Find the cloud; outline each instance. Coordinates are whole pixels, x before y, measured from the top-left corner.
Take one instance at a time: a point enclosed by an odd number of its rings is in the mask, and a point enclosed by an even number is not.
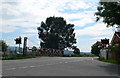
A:
[[[94,25],[93,26],[87,27],[83,29],[77,30],[75,30],[76,35],[79,36],[84,35],[89,36],[87,35],[92,36],[97,36],[104,35],[108,35],[113,33],[112,28],[106,28],[106,25],[102,23],[98,23]]]
[[[12,5],[4,3],[3,5],[2,3],[2,14],[11,15],[17,16],[21,15],[21,11],[20,13],[19,8],[17,8],[17,6]],[[16,7],[16,8],[15,9],[15,7]]]
[[[24,32],[31,33],[37,33],[38,32],[36,28],[36,30],[32,29],[29,29]]]
[[[90,23],[96,22],[91,18],[83,18],[83,19],[75,21],[72,21],[70,22],[76,26],[82,27]]]
[[[17,28],[10,25],[5,26],[1,27],[0,32],[7,33],[13,32],[13,31],[17,30]]]
[[[11,0],[13,1],[8,1],[4,2],[2,6],[3,11],[2,14],[6,17],[3,17],[3,21],[2,26],[10,25],[14,27],[18,26],[25,27],[38,27],[38,24],[35,24],[45,20],[47,17],[52,16],[61,16],[65,18],[66,20],[78,18],[81,20],[79,21],[75,21],[71,22],[76,24],[74,25],[80,26],[84,26],[86,24],[85,21],[88,21],[88,23],[93,22],[92,18],[90,18],[91,14],[90,12],[85,12],[69,14],[67,13],[62,13],[59,11],[64,11],[66,9],[76,10],[77,9],[86,9],[91,8],[90,3],[86,4],[87,3],[83,1],[73,0],[65,0],[61,1],[55,0],[31,0],[27,1],[23,0]],[[29,22],[24,22],[24,21],[28,21]],[[89,15],[89,19],[88,17]]]
[[[86,5],[86,3],[85,2],[76,0],[70,0],[70,1],[64,4],[63,8],[66,9],[76,10],[81,9],[87,9],[91,7],[92,6]]]
[[[1,23],[0,24],[1,25],[3,29],[6,29],[8,26],[12,28],[11,31],[13,29],[20,29],[20,27],[30,29],[28,28],[35,27],[37,29],[38,26],[40,26],[36,23],[38,22],[34,22],[35,20],[34,21],[30,20],[28,19],[30,18],[19,18],[17,19],[5,20]],[[37,19],[36,18],[36,20],[37,20]],[[14,30],[14,31],[15,31],[16,30]],[[4,31],[4,32],[5,32],[6,31]]]
[[[3,17],[3,21],[7,22],[3,25],[10,24],[17,26],[16,25],[27,27],[28,25],[28,27],[32,25],[32,26],[36,26],[35,24],[36,22],[40,22],[46,18],[50,16],[61,16],[68,20],[69,19],[78,18],[82,19],[80,18],[84,17],[83,12],[81,15],[80,13],[70,14],[70,15],[66,13],[62,13],[58,12],[62,9],[62,10],[69,9],[74,9],[72,10],[78,9],[82,9],[80,8],[84,9],[92,7],[87,4],[86,6],[86,3],[82,1],[74,0],[66,0],[58,2],[58,0],[28,0],[30,1],[23,0],[19,0],[21,1],[16,1],[16,5],[15,5],[8,3],[3,4],[3,14],[7,15],[8,18],[12,15],[12,17],[13,17],[15,18],[8,19],[7,20],[4,18]],[[27,21],[29,20],[31,21],[27,23],[29,24],[27,24],[21,21]]]
[[[97,40],[106,39],[104,38],[110,39],[112,37],[96,37],[89,40]]]
[[[83,36],[81,35],[90,36],[94,36],[93,40],[97,39],[97,37],[101,37],[101,35],[111,34],[111,28],[106,28],[105,24],[99,23],[97,24],[94,22],[95,20],[94,12],[96,11],[96,3],[92,2],[89,1],[91,0],[4,0],[2,4],[2,10],[4,11],[1,11],[0,15],[2,15],[2,21],[3,21],[0,25],[4,31],[0,30],[1,32],[5,32],[8,33],[13,32],[18,29],[22,28],[22,31],[24,32],[19,32],[20,34],[19,35],[23,37],[28,37],[36,39],[38,35],[37,32],[37,27],[40,25],[41,21],[45,21],[47,17],[53,16],[60,17],[58,16],[64,17],[68,24],[69,23],[74,24],[77,29],[76,25],[77,26],[81,27],[84,29],[76,30],[75,31],[75,32],[77,36],[78,41],[80,40],[78,36]],[[86,43],[84,46],[80,44],[77,44],[79,48],[80,47],[83,50],[89,51],[90,49],[90,45],[91,43],[88,44]],[[72,12],[67,11],[67,10],[74,11]],[[72,19],[79,19],[77,20],[70,20]],[[89,24],[93,24],[92,25],[88,27]],[[85,41],[81,40],[81,41],[86,42],[88,41],[87,40]],[[35,27],[36,29],[36,30],[34,29]],[[78,43],[80,43],[79,41]],[[11,30],[8,30],[9,29]]]
[[[90,52],[91,47],[88,45],[83,45],[85,46],[79,45],[78,48],[79,48],[81,52]]]
[[[19,36],[24,37],[30,37],[36,34],[22,34]]]
[[[91,45],[95,43],[97,41],[101,39],[107,38],[110,39],[110,42],[113,36],[114,32],[115,31],[111,30],[115,28],[107,28],[105,24],[101,23],[96,23],[98,24],[95,24],[89,27],[87,27],[83,29],[75,30],[77,41],[77,45],[81,50],[82,51],[90,51],[91,47]],[[82,37],[83,36],[85,37]]]
[[[85,39],[81,38],[77,38],[77,47],[79,47],[80,51],[83,52],[90,52],[92,43],[94,42],[88,38],[83,38]]]

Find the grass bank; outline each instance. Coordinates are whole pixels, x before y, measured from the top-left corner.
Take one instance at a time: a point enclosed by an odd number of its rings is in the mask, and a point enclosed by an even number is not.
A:
[[[2,57],[2,60],[13,60],[22,59],[35,58],[37,56],[30,56],[32,55],[27,56],[19,55],[13,55],[9,56],[6,56]]]
[[[110,59],[99,58],[98,60],[103,61],[101,62],[106,62],[114,64],[120,64],[120,60],[116,60]]]

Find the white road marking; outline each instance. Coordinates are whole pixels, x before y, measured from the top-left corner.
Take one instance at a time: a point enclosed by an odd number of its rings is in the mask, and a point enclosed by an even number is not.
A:
[[[37,65],[40,66],[45,66],[43,65]]]
[[[1,78],[2,78],[2,75],[0,75]]]
[[[69,62],[64,62],[67,63]]]
[[[59,63],[54,63],[53,65],[57,64],[61,64]]]
[[[19,67],[22,68],[27,68],[27,66],[23,67]]]
[[[64,62],[60,62],[58,63],[62,63]]]
[[[71,62],[73,61],[69,61],[67,62]]]
[[[64,59],[74,59],[72,58],[61,58]]]
[[[54,65],[52,64],[45,64],[48,65]]]
[[[8,68],[10,69],[5,69],[8,70],[15,70],[17,68]]]
[[[32,67],[36,67],[34,66],[29,66]]]

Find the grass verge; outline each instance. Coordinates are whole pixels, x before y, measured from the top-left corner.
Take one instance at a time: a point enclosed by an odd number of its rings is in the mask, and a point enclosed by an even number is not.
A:
[[[2,60],[13,60],[22,59],[35,58],[35,56],[29,56],[17,55],[11,55],[13,56],[8,56],[2,57]]]
[[[103,61],[101,62],[106,62],[114,64],[120,64],[120,60],[116,60],[110,59],[99,58],[98,60]]]

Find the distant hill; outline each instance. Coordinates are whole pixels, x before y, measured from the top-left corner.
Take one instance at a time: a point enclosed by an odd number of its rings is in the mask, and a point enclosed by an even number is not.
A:
[[[81,55],[92,55],[92,53],[90,52],[80,52]]]
[[[19,47],[15,46],[8,46],[7,51],[10,52],[18,52],[19,51]],[[22,48],[20,48],[20,52],[22,52]]]
[[[64,49],[64,54],[68,55],[73,54],[74,54],[73,51],[65,50]]]

